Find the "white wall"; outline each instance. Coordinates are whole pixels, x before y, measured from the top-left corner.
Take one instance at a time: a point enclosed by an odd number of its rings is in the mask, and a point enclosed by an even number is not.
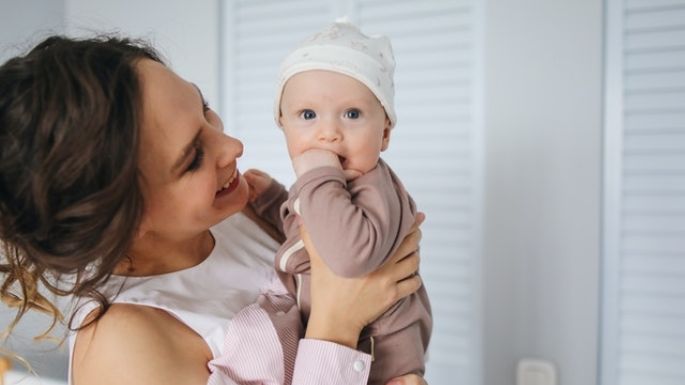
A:
[[[0,0],[0,63],[4,63],[8,59],[27,50],[43,37],[55,33],[62,33],[64,29],[64,12],[63,1],[57,0]]]
[[[536,357],[551,360],[559,366],[561,385],[596,385],[599,284],[601,127],[602,2],[595,0],[488,0],[486,8],[486,86],[485,109],[486,131],[486,202],[484,260],[485,308],[484,385],[513,385],[516,361],[525,357]]]
[[[219,0],[198,0],[194,1],[172,0],[121,1],[99,0],[64,0],[66,25],[67,32],[72,35],[90,35],[94,32],[118,32],[126,36],[143,38],[151,42],[162,54],[171,68],[184,78],[197,84],[212,107],[219,105]]]

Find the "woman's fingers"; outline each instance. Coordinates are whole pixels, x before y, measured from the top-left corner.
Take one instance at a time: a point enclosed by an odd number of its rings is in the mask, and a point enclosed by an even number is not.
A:
[[[419,275],[415,275],[411,277],[401,281],[397,283],[396,288],[397,298],[398,300],[402,298],[406,297],[415,292],[422,286],[422,281]]]
[[[389,381],[386,385],[427,385],[427,382],[421,377],[415,374],[410,374],[395,378]]]
[[[421,212],[417,212],[415,216],[415,222],[412,228],[412,231],[418,229],[423,222],[424,222],[426,217],[425,213]]]
[[[418,252],[413,252],[399,261],[398,261],[393,271],[393,276],[397,282],[415,275],[419,268],[420,258]]]
[[[406,236],[395,252],[390,259],[391,263],[396,262],[403,259],[410,254],[416,252],[418,249],[420,241],[422,237],[421,229],[417,228]]]

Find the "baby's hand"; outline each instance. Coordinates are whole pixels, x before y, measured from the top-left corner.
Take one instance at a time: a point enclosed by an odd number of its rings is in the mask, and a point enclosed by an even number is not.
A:
[[[242,173],[250,189],[249,198],[249,202],[254,202],[260,195],[266,191],[271,183],[272,179],[269,175],[259,170],[254,169],[250,169]]]
[[[338,156],[333,152],[327,150],[317,149],[310,149],[297,156],[292,159],[293,167],[298,178],[307,172],[319,167],[329,166],[332,167],[336,167],[342,169]]]

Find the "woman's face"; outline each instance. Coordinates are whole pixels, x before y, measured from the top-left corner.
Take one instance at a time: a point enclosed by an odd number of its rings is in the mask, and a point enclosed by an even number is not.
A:
[[[209,109],[198,88],[180,77],[163,65],[151,60],[144,60],[137,64],[142,88],[143,118],[139,156],[140,168],[143,178],[141,182],[145,206],[141,224],[141,233],[177,241],[193,237],[229,216],[243,209],[248,199],[248,185],[238,172],[237,159],[242,155],[243,146],[240,141],[224,134],[222,122],[216,113]]]

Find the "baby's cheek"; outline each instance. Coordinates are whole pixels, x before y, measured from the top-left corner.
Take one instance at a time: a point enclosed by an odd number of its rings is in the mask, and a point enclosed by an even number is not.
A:
[[[286,141],[289,154],[291,158],[302,154],[305,150],[304,142],[299,138],[297,138],[292,135],[286,135]]]
[[[290,157],[293,158],[301,155],[305,152],[312,149],[316,148],[315,146],[311,146],[309,145],[305,142],[299,141],[295,141],[297,142],[292,142],[288,144],[288,148]]]

